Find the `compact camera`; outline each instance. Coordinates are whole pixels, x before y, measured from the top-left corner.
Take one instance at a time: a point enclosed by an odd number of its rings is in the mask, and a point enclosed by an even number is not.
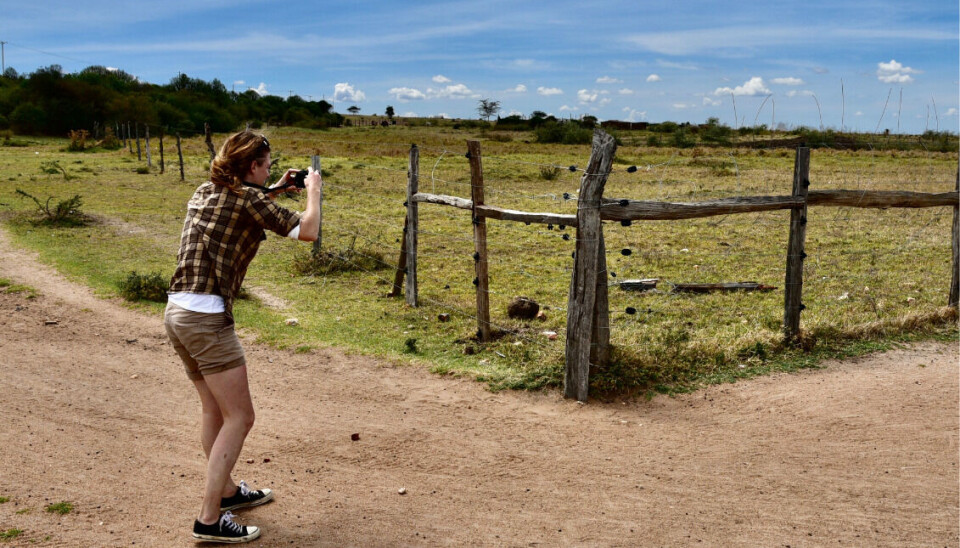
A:
[[[308,174],[308,170],[300,170],[292,175],[288,176],[288,186],[292,183],[296,188],[303,189],[305,188],[305,179]]]

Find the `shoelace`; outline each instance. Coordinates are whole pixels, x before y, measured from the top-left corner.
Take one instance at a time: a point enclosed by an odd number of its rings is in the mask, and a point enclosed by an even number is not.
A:
[[[223,514],[220,519],[219,523],[221,530],[225,529],[230,531],[234,533],[241,534],[243,533],[243,527],[233,521],[234,516],[235,515],[228,511]]]
[[[245,481],[241,480],[238,487],[239,487],[239,492],[242,496],[246,497],[247,496],[251,493],[251,491],[248,487]]]

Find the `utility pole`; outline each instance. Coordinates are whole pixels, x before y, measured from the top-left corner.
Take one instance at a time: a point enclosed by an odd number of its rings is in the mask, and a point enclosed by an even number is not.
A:
[[[5,47],[6,41],[0,41],[0,74],[5,73]]]

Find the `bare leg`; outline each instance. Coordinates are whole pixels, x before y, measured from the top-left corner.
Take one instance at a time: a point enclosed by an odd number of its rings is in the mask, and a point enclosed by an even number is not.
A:
[[[216,400],[210,390],[205,381],[201,379],[193,381],[201,399],[202,409],[201,441],[204,452],[209,462],[210,451],[223,424],[223,417]],[[229,476],[222,492],[222,497],[229,497],[233,495],[237,492],[237,486]]]
[[[253,425],[255,415],[249,391],[246,366],[241,366],[214,374],[205,376],[205,382],[214,398],[222,416],[223,423],[210,448],[203,504],[198,519],[203,523],[214,523],[218,518],[221,498],[246,437]]]

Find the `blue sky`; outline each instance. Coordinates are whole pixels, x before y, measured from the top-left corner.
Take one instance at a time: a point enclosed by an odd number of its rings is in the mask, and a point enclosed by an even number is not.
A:
[[[73,2],[0,0],[0,40],[7,41],[5,62],[23,74],[54,63],[71,73],[93,64],[120,68],[148,82],[166,83],[179,72],[207,80],[218,78],[229,88],[333,101],[338,112],[357,104],[363,114],[382,114],[388,104],[400,115],[475,117],[478,98],[500,100],[504,115],[542,110],[560,117],[596,116],[602,119],[702,122],[713,115],[732,126],[759,123],[857,129],[914,132],[939,128],[957,132],[960,74],[957,0],[707,1],[566,1],[406,2],[368,1],[345,2],[178,0],[155,2],[96,0]]]

